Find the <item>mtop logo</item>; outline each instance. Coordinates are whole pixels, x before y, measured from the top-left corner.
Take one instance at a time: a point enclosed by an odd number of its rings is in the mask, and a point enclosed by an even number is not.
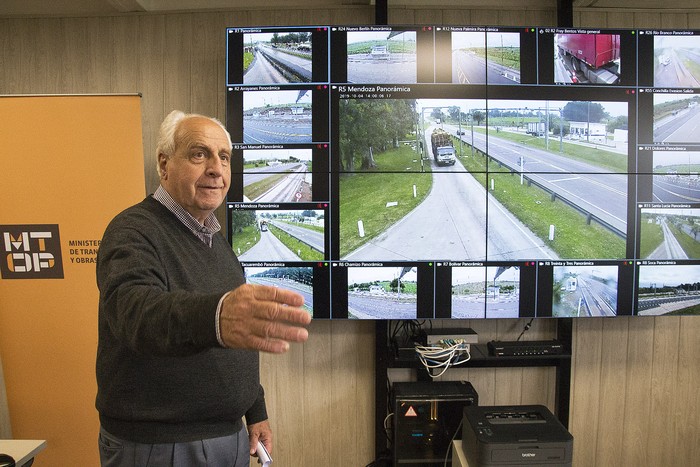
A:
[[[0,264],[0,273],[3,279],[60,279],[64,277],[58,225],[52,224],[44,224],[42,225],[0,225],[0,250],[2,257]]]

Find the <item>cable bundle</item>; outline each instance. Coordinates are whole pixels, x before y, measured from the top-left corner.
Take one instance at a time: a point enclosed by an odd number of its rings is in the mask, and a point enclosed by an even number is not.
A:
[[[463,339],[444,339],[439,341],[437,345],[430,346],[416,345],[415,349],[419,359],[428,372],[432,379],[442,376],[449,368],[469,361],[471,357],[469,350],[469,344],[465,343]],[[432,372],[437,369],[442,369],[437,375]]]

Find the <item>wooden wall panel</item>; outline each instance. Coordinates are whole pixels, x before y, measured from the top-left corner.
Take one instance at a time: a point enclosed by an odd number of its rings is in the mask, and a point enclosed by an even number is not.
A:
[[[130,17],[118,17],[111,18],[109,30],[110,43],[112,49],[111,53],[112,61],[111,68],[112,68],[110,92],[117,93],[136,93],[139,86],[138,78],[139,52],[135,58],[135,51],[139,51],[139,23]]]
[[[618,11],[614,12],[611,12],[605,15],[602,15],[606,20],[606,27],[634,28],[634,16],[629,13],[629,11]],[[591,17],[592,25],[600,26],[600,23],[596,23],[596,17],[600,17],[601,15],[594,15]]]
[[[548,406],[551,411],[555,412],[555,396],[556,370],[553,368],[526,368],[522,369],[521,376],[522,382],[519,403],[525,405],[538,404]],[[536,324],[534,320],[530,328],[522,338],[531,340],[545,340],[554,338],[556,335],[556,322],[553,320],[539,320]],[[506,337],[499,337],[503,340],[509,339],[513,340],[517,339],[525,324],[528,320],[523,319],[519,320],[499,320],[499,328],[505,328],[508,323],[517,323],[517,329],[505,331],[512,335]]]
[[[158,129],[161,122],[170,109],[165,107],[165,76],[164,59],[166,46],[165,29],[165,18],[161,16],[141,16],[137,18],[139,35],[138,60],[138,86],[137,91],[142,94],[142,130],[144,142],[144,157],[146,192],[151,193],[157,188],[159,181],[156,170],[156,163],[155,148],[157,143]]]
[[[355,465],[365,465],[369,459],[374,458],[374,431],[372,427],[368,427],[367,421],[373,422],[375,411],[375,395],[373,390],[366,390],[374,386],[375,376],[375,366],[374,362],[375,356],[374,346],[375,342],[375,325],[371,322],[364,322],[357,325],[355,336],[361,344],[355,348],[357,355],[357,370],[360,375],[356,392],[356,425],[358,430],[355,434],[357,441],[357,456]]]
[[[159,122],[173,107],[225,117],[224,60],[224,27],[282,24],[372,24],[375,10],[369,7],[351,6],[326,9],[258,10],[104,17],[37,19],[0,19],[0,93],[79,93],[142,92],[143,132],[147,191],[157,188],[154,151]],[[658,317],[576,321],[574,327],[574,349],[570,428],[575,438],[575,465],[649,465],[672,459],[667,465],[690,465],[700,457],[700,319]],[[261,356],[262,380],[265,385],[276,441],[275,457],[281,466],[332,465],[354,467],[368,464],[373,458],[374,374],[374,339],[372,322],[313,322],[310,341],[295,347],[285,356]],[[470,380],[478,390],[482,404],[542,403],[553,409],[555,373],[552,369],[455,369],[446,378]],[[390,23],[554,25],[557,19],[553,10],[529,9],[403,7],[389,9]],[[700,28],[700,13],[616,10],[575,9],[576,25],[591,27]],[[470,321],[460,323],[475,328],[484,342],[490,339],[516,339],[527,320]],[[530,339],[553,337],[555,330],[554,320],[536,320],[527,335]],[[397,379],[411,378],[411,371],[401,371]],[[437,326],[450,326],[455,323],[437,322]]]
[[[622,447],[622,458],[630,465],[650,465],[647,458],[648,440],[646,434],[649,428],[649,420],[651,404],[650,395],[652,390],[650,357],[652,353],[654,338],[654,318],[638,318],[629,320],[625,376],[627,383],[625,390],[625,414],[623,418]]]
[[[10,38],[7,34],[0,34],[0,59],[4,58],[4,57],[9,55],[9,47],[11,43]],[[10,71],[7,67],[0,66],[0,83],[6,83],[9,81]],[[10,20],[0,18],[0,31],[8,30],[10,26]]]
[[[60,58],[61,54],[60,44],[61,42],[61,32],[60,28],[53,27],[54,21],[50,19],[42,19],[34,32],[35,38],[34,46],[40,47],[42,51],[35,56],[36,60],[32,65],[32,86],[42,83],[47,87],[47,93],[51,94],[59,92],[58,81],[56,78],[56,72],[61,66]]]
[[[86,51],[85,45],[71,52],[71,56],[75,67],[74,72],[79,73],[83,70],[87,70],[88,76],[88,90],[77,89],[70,91],[78,93],[84,92],[91,93],[111,93],[113,72],[112,45],[113,38],[111,28],[111,18],[107,17],[90,18],[88,25],[88,47]],[[88,53],[81,54],[81,49]]]
[[[416,10],[398,9],[392,9],[388,17],[388,24],[399,24],[404,25],[416,24],[421,21],[416,19]],[[371,25],[372,20],[368,21]]]
[[[0,76],[4,80],[0,85],[0,90],[3,94],[10,93],[21,93],[19,84],[20,80],[20,67],[23,60],[21,50],[21,43],[18,39],[21,27],[18,21],[6,20],[2,20],[2,26],[0,30],[0,38],[1,67]]]
[[[283,464],[291,463],[296,455],[298,447],[303,446],[305,430],[291,430],[281,428],[299,426],[306,408],[304,404],[304,366],[306,349],[302,346],[297,346],[294,352],[287,352],[286,354],[262,360],[261,371],[262,381],[265,388],[269,414],[275,425],[275,449],[281,456],[275,456],[275,460]]]
[[[217,90],[221,89],[224,85],[225,79],[225,45],[225,29],[227,25],[223,20],[221,15],[203,14],[192,14],[192,36],[191,45],[192,51],[190,67],[191,71],[191,103],[189,107],[193,112],[211,114],[225,123],[225,113],[219,113],[220,109],[217,104],[218,96]],[[203,54],[198,51],[208,51]]]
[[[48,33],[49,30],[47,20],[37,20],[36,29],[30,34],[23,34],[20,48],[22,56],[22,68],[21,66],[22,78],[20,84],[22,90],[40,87],[47,93],[53,92],[54,82],[49,80],[49,74],[47,64],[47,57],[49,52]]]
[[[410,24],[449,24],[455,19],[447,15],[445,11],[437,9],[421,9],[411,11],[407,10],[405,14],[413,16],[413,20]]]
[[[640,27],[640,25],[645,25],[642,27],[649,28],[661,28],[661,17],[665,14],[651,11],[634,11],[631,16],[634,18],[634,27]]]
[[[672,396],[673,402],[673,409],[670,415],[675,422],[673,429],[673,435],[679,445],[689,447],[689,458],[700,459],[700,420],[698,416],[700,412],[700,397],[698,371],[700,367],[700,353],[697,343],[700,332],[700,320],[693,317],[681,317],[680,322],[680,332],[678,350],[678,368],[675,380],[676,388]],[[671,464],[679,465],[683,463],[687,454],[683,451],[674,450]]]
[[[599,424],[597,414],[601,396],[600,389],[601,354],[602,342],[602,320],[598,319],[574,320],[574,341],[571,346],[574,357],[572,365],[572,377],[570,423],[570,430],[574,436],[574,459],[582,465],[595,465],[595,459],[597,452],[597,431]]]
[[[331,20],[330,24],[374,24],[374,13],[373,9],[367,8],[351,8],[349,9],[340,9],[331,11]]]
[[[676,422],[671,415],[673,411],[674,397],[676,386],[680,317],[667,317],[663,319],[656,319],[655,327],[653,351],[650,356],[652,367],[652,383],[650,419],[655,421],[650,423],[647,443],[653,443],[656,448],[648,453],[650,465],[662,465],[667,461],[669,453],[672,453],[675,446],[675,435],[673,427]]]
[[[61,57],[60,66],[56,74],[59,89],[61,93],[74,92],[85,92],[83,91],[77,91],[89,88],[89,55],[86,56],[84,63],[77,64],[72,51],[80,49],[89,50],[85,45],[89,43],[88,18],[63,18],[56,29],[60,32],[60,41]]]
[[[604,321],[605,329],[602,333],[601,346],[600,381],[600,400],[595,415],[598,420],[596,446],[599,453],[598,462],[601,465],[622,465],[620,456],[622,449],[622,427],[624,418],[626,377],[625,373],[627,340],[628,336],[628,318],[622,318]],[[604,418],[605,422],[601,422]]]
[[[320,465],[332,465],[329,450],[319,449],[319,445],[332,445],[329,427],[333,424],[333,409],[338,404],[333,401],[330,389],[330,376],[334,371],[332,356],[333,349],[332,328],[330,321],[319,321],[312,324],[310,328],[310,339],[303,345],[304,357],[304,389],[303,396],[304,412],[298,420],[302,423],[304,436],[302,447],[302,452],[297,453],[303,458],[313,456]],[[291,405],[299,399],[285,397],[284,402]]]
[[[684,13],[665,13],[661,15],[661,28],[668,29],[688,28],[688,15]]]
[[[479,10],[473,10],[470,15],[471,19],[471,24],[480,24],[491,25],[498,24],[498,10],[481,9]],[[519,22],[516,24],[520,24]]]
[[[592,27],[601,28],[608,27],[607,20],[607,15],[601,15],[600,13],[591,11],[574,11],[574,25],[582,27]]]
[[[328,429],[331,435],[331,441],[329,447],[330,461],[329,465],[357,465],[366,464],[373,456],[373,443],[371,439],[368,444],[363,432],[372,432],[374,420],[374,406],[367,407],[367,395],[372,393],[374,386],[373,377],[374,369],[373,356],[369,355],[367,348],[373,349],[374,339],[371,333],[372,323],[347,321],[347,322],[331,322],[331,359],[333,371],[319,382],[319,390],[322,384],[329,383],[333,410],[331,416],[332,422]],[[313,455],[307,459],[313,459]]]
[[[192,103],[192,44],[193,40],[192,15],[186,14],[178,14],[176,15],[166,15],[165,21],[164,73],[163,78],[165,116],[171,109],[189,110]],[[211,53],[211,51],[198,50],[194,53],[202,54]]]

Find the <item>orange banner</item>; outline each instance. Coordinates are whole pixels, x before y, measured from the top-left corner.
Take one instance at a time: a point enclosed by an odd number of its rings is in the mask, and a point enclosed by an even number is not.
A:
[[[19,439],[46,439],[48,447],[39,455],[42,465],[99,465],[97,442],[99,423],[94,404],[96,392],[95,369],[98,293],[95,277],[95,258],[104,229],[114,215],[145,197],[140,104],[140,95],[77,95],[73,96],[0,96],[0,162],[2,177],[0,188],[0,346],[13,437]]]

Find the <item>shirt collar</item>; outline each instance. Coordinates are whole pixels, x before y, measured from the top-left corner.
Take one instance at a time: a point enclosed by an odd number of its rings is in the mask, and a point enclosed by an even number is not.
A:
[[[178,203],[174,200],[161,184],[152,196],[169,210],[190,230],[199,237],[202,234],[210,236],[221,230],[221,226],[214,213],[210,213],[205,220],[203,225],[198,221]]]

